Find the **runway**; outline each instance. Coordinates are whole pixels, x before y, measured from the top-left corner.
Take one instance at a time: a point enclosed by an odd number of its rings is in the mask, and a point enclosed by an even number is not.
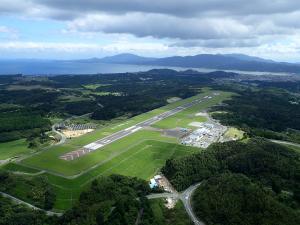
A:
[[[91,152],[92,152],[101,148],[116,141],[134,133],[159,121],[167,118],[175,114],[193,106],[200,103],[206,99],[211,98],[213,97],[211,96],[206,96],[201,99],[197,99],[193,101],[177,107],[173,109],[158,115],[146,120],[136,124],[136,125],[130,127],[117,132],[101,139],[84,146],[80,149],[73,151],[72,151],[61,156],[60,157],[61,159],[69,161],[73,160]]]

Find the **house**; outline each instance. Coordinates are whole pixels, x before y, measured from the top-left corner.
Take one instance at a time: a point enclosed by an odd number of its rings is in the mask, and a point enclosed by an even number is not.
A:
[[[156,181],[154,181],[156,180],[152,178],[150,181],[149,185],[151,189],[156,188],[154,187],[158,187],[158,185]]]

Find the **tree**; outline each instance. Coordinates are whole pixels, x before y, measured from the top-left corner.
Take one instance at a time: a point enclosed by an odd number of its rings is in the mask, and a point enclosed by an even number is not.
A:
[[[273,177],[271,184],[272,189],[276,194],[280,194],[281,192],[281,185],[278,179],[274,178]]]

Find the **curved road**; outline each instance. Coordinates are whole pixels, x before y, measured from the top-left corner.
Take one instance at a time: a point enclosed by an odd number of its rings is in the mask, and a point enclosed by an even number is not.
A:
[[[191,198],[193,193],[201,184],[202,183],[198,183],[191,186],[181,193],[176,193],[178,192],[172,193],[164,193],[152,194],[147,196],[148,199],[163,198],[172,198],[177,200],[179,199],[183,202],[185,209],[188,214],[188,215],[195,225],[205,225],[203,222],[198,219],[193,211],[191,203]]]
[[[66,140],[66,136],[62,133],[56,130],[55,127],[57,124],[53,124],[55,125],[52,125],[52,131],[59,135],[61,137],[59,142],[53,145],[59,145],[64,144]]]
[[[191,203],[191,198],[193,193],[201,184],[202,183],[198,183],[196,184],[191,186],[187,189],[180,195],[180,199],[181,199],[187,212],[189,216],[193,222],[194,224],[199,225],[205,225],[204,223],[197,218],[193,211]]]

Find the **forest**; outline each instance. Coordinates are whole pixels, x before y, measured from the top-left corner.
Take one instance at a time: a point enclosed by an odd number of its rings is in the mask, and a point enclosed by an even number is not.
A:
[[[279,182],[283,190],[295,191],[299,188],[300,182],[300,154],[297,152],[281,145],[276,144],[260,138],[254,138],[256,139],[251,139],[244,143],[240,141],[234,141],[222,143],[216,143],[212,145],[206,150],[194,155],[178,159],[173,159],[167,160],[165,167],[162,170],[174,186],[179,190],[184,190],[192,184],[208,178],[221,172],[228,171],[235,173],[241,173],[246,175],[252,179],[256,180],[267,186],[271,186],[273,182]]]
[[[194,204],[197,210],[199,217],[209,224],[240,224],[241,220],[246,222],[243,224],[276,224],[274,218],[274,213],[283,209],[282,212],[290,211],[289,213],[279,214],[284,216],[278,224],[285,224],[286,221],[292,221],[288,224],[297,224],[300,220],[299,214],[295,216],[300,207],[300,154],[281,145],[275,144],[261,138],[249,139],[246,143],[239,141],[213,144],[206,151],[182,158],[178,159],[171,159],[167,161],[165,166],[162,170],[167,177],[177,190],[183,190],[192,184],[203,181],[203,186],[198,190],[194,200]],[[260,218],[261,223],[244,219],[253,213],[253,218],[260,215],[257,209],[264,214],[263,220]],[[247,204],[249,198],[251,199],[252,205]],[[269,208],[271,203],[273,208]],[[268,213],[273,210],[273,213]]]
[[[271,88],[272,89],[248,89],[236,90],[237,95],[233,96],[231,100],[225,101],[223,105],[214,107],[212,111],[226,112],[224,113],[217,113],[213,114],[213,118],[220,120],[222,124],[238,127],[246,132],[251,136],[260,136],[272,139],[285,140],[300,143],[300,110],[299,97],[284,90]]]
[[[277,200],[272,192],[263,188],[258,184],[252,181],[244,175],[226,173],[217,176],[211,177],[198,188],[194,194],[193,201],[194,209],[198,217],[203,219],[207,225],[214,225],[218,224],[227,225],[279,225],[297,225],[300,221],[300,215],[294,210]]]

